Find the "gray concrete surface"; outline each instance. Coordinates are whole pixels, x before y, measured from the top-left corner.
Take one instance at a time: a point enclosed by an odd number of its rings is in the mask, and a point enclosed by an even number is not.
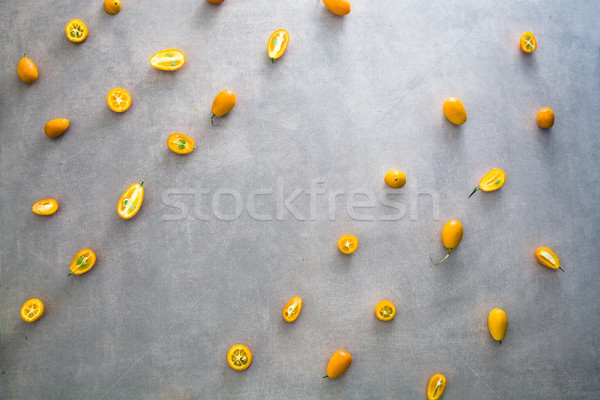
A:
[[[4,399],[423,399],[429,376],[439,372],[449,377],[444,399],[600,399],[599,240],[599,30],[599,1],[444,1],[352,1],[352,13],[342,19],[331,15],[319,1],[226,1],[218,7],[202,1],[123,1],[123,11],[114,17],[104,14],[101,2],[5,1],[0,9],[1,64],[0,151],[1,162],[0,397]],[[455,217],[466,227],[463,242],[443,265],[434,268],[428,255],[443,256],[442,224]],[[143,180],[146,193],[142,210],[127,222],[116,216],[116,201],[131,183]],[[151,69],[148,60],[155,51],[173,47],[186,52],[188,65],[173,74]],[[212,98],[226,87],[238,94],[236,108],[212,128],[209,118]],[[467,197],[482,175],[494,166],[505,169],[509,179],[500,191]],[[350,370],[338,380],[322,380],[329,355],[341,348],[355,356]],[[252,366],[242,374],[231,370],[224,359],[229,346],[244,342],[253,352]],[[273,66],[266,55],[267,37],[281,26],[292,36],[287,53]],[[496,306],[508,312],[508,335],[501,346],[490,339],[486,315]],[[69,261],[78,250],[88,247],[97,252],[97,265],[85,275],[67,277]],[[462,128],[447,123],[440,108],[449,95],[461,98],[470,118]],[[107,109],[104,96],[113,87],[127,88],[133,97],[133,106],[120,116]],[[195,138],[197,149],[185,158],[168,151],[165,138],[176,131]],[[535,262],[533,251],[541,245],[553,248],[562,259],[566,272],[548,270]],[[82,18],[91,31],[88,40],[79,46],[65,40],[64,26],[71,18]],[[31,325],[19,319],[19,307],[31,296],[43,299],[47,313]],[[18,80],[15,65],[25,52],[38,64],[39,80],[30,86]],[[297,294],[305,300],[299,320],[289,325],[280,318],[283,304]],[[73,126],[54,141],[42,133],[45,122],[56,117],[69,117]],[[61,208],[52,218],[35,216],[29,208],[36,200],[55,197]],[[393,300],[399,311],[392,323],[375,320],[373,307],[382,299]],[[337,237],[353,232],[360,240],[358,252],[348,258],[336,250]],[[406,187],[393,191],[383,184],[383,174],[394,167],[406,171]],[[518,37],[528,29],[538,36],[539,50],[529,57],[518,50]],[[538,130],[534,119],[538,109],[553,107],[557,124],[549,131]]]

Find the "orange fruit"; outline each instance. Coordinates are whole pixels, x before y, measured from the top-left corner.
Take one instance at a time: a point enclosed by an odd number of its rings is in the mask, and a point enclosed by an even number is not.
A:
[[[38,72],[36,66],[32,60],[24,56],[19,62],[17,68],[17,72],[19,77],[23,82],[28,83],[32,83],[38,79]]]
[[[390,170],[385,174],[385,178],[384,178],[387,185],[393,188],[400,188],[404,186],[406,182],[406,176],[402,171],[398,170]]]
[[[219,92],[213,101],[211,109],[212,113],[211,120],[215,117],[221,117],[225,115],[231,111],[234,107],[236,103],[236,97],[235,93],[230,90],[224,90]]]
[[[292,322],[296,320],[300,313],[302,308],[302,299],[296,296],[289,300],[283,308],[282,313],[283,319],[287,322]]]
[[[345,235],[341,237],[340,237],[338,241],[338,247],[340,251],[344,254],[351,254],[355,252],[357,248],[358,242],[357,238],[355,236],[351,235]]]
[[[121,8],[121,4],[120,0],[105,0],[104,5],[104,9],[106,13],[110,15],[114,15],[120,12]]]
[[[396,310],[394,304],[390,301],[385,300],[378,303],[375,308],[375,315],[379,320],[384,321],[388,321],[392,320],[395,316]]]
[[[450,97],[444,101],[443,106],[443,111],[445,115],[449,121],[456,125],[461,125],[465,123],[467,119],[467,116],[465,108],[463,104],[459,99],[454,97]]]
[[[207,0],[207,2],[214,4],[219,4],[223,2],[225,0]]]
[[[48,137],[55,138],[60,136],[68,129],[70,125],[70,120],[63,118],[56,118],[48,121],[44,128],[44,132]]]
[[[537,122],[540,128],[547,129],[547,128],[551,128],[554,124],[555,117],[554,114],[553,110],[549,108],[543,108],[538,112],[537,117]]]
[[[537,42],[535,37],[532,32],[526,32],[520,36],[520,48],[523,52],[527,53],[531,53],[535,51],[537,48]]]
[[[236,344],[230,348],[227,355],[227,359],[229,366],[235,370],[240,371],[247,369],[250,365],[252,360],[252,356],[250,350],[244,345],[240,344]]]
[[[88,249],[81,249],[74,257],[70,265],[70,271],[69,276],[72,274],[79,275],[84,273],[90,270],[94,266],[96,259],[96,255],[92,250]]]
[[[44,306],[40,299],[33,298],[26,301],[21,308],[20,313],[22,319],[27,322],[33,322],[39,319],[44,313]]]
[[[323,0],[324,5],[333,13],[337,15],[342,16],[348,14],[351,10],[351,6],[349,1],[343,0]]]
[[[59,206],[56,200],[51,198],[49,199],[45,199],[35,202],[32,207],[32,211],[36,214],[41,215],[52,215],[58,210]]]
[[[186,58],[184,53],[176,49],[166,49],[156,53],[150,58],[150,62],[153,67],[161,70],[170,71],[174,71],[180,69],[186,62]]]
[[[285,52],[289,43],[289,33],[284,29],[279,29],[272,33],[269,39],[267,48],[268,54],[274,64],[274,60],[280,58]]]
[[[67,23],[65,29],[65,33],[68,39],[73,42],[78,43],[85,41],[88,36],[88,29],[86,25],[82,21],[78,19],[73,19]]]
[[[114,88],[109,91],[106,98],[107,104],[110,109],[115,112],[124,112],[130,107],[132,102],[131,97],[128,91],[124,89],[120,88]]]

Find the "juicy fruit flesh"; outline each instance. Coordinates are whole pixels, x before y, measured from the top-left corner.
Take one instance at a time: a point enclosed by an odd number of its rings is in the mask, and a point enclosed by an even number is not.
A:
[[[122,207],[121,207],[123,211],[127,210],[128,212],[132,212],[136,209],[136,205],[139,201],[141,190],[141,186],[136,186],[131,194],[122,201]]]
[[[121,109],[126,107],[129,100],[129,98],[126,94],[119,92],[115,92],[110,96],[110,100],[113,105],[118,109]]]
[[[546,251],[542,251],[540,254],[540,257],[546,261],[553,265],[555,265],[557,264],[557,260],[550,253]]]
[[[283,32],[279,32],[275,38],[271,41],[270,52],[270,56],[274,58],[275,57],[276,57],[279,52],[286,41],[285,33]]]
[[[24,314],[27,318],[31,319],[33,318],[40,313],[40,308],[36,302],[32,302],[25,306]]]
[[[382,318],[388,318],[393,314],[393,310],[391,306],[385,305],[380,309],[379,314]]]
[[[231,361],[235,366],[240,367],[246,365],[248,361],[248,358],[246,352],[242,349],[237,348],[233,351],[231,355]]]
[[[78,22],[74,22],[70,24],[69,31],[69,35],[73,38],[82,38],[84,34],[84,27],[77,23]]]

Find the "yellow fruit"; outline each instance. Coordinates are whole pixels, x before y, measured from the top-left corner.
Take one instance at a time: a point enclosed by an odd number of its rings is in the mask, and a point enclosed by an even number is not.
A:
[[[24,57],[19,61],[17,69],[18,75],[21,80],[26,83],[32,83],[38,79],[38,71],[36,66],[32,60],[28,58]]]
[[[104,9],[106,13],[110,15],[114,15],[120,12],[121,8],[121,4],[120,0],[105,0],[104,5]]]
[[[60,136],[68,129],[70,125],[70,120],[63,118],[57,118],[52,120],[48,121],[44,128],[44,132],[48,137],[55,138]]]
[[[69,21],[65,27],[65,33],[68,39],[73,42],[78,43],[85,41],[88,36],[88,29],[86,25],[82,21],[78,19],[74,19]]]
[[[385,174],[385,178],[384,179],[387,185],[393,188],[400,188],[404,186],[406,182],[406,176],[403,171],[399,170],[390,170]]]
[[[488,319],[488,326],[492,337],[496,340],[501,344],[506,335],[507,329],[507,316],[505,312],[498,308],[494,308],[490,313]]]
[[[44,313],[44,306],[40,299],[33,298],[26,301],[21,308],[20,313],[22,319],[27,322],[33,322],[40,318]]]
[[[333,13],[340,16],[347,15],[351,10],[351,6],[349,1],[343,0],[323,0],[324,5]]]
[[[227,355],[227,359],[229,366],[235,370],[240,371],[247,369],[250,365],[252,360],[252,355],[249,349],[244,345],[240,344],[236,344],[230,348]]]
[[[554,124],[555,118],[553,110],[549,108],[543,108],[538,112],[537,117],[537,122],[540,128],[546,129],[551,128]]]
[[[443,111],[445,115],[449,121],[456,125],[461,125],[465,123],[467,119],[467,116],[465,108],[461,101],[457,98],[451,97],[444,101],[443,106]]]

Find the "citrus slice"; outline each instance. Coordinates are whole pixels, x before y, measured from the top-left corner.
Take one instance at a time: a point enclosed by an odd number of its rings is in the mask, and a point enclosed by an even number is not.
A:
[[[183,134],[179,133],[173,133],[168,137],[167,144],[168,148],[174,152],[178,154],[187,154],[191,152],[195,148],[195,144],[194,140]]]
[[[438,400],[442,395],[445,389],[446,384],[447,380],[445,376],[441,374],[435,374],[430,380],[428,385],[427,392],[427,400]]]
[[[295,297],[290,299],[284,307],[282,313],[283,319],[287,322],[292,322],[296,320],[302,308],[302,299],[299,297]]]
[[[44,313],[44,308],[43,303],[38,298],[33,298],[26,301],[21,308],[20,313],[23,320],[27,322],[33,322],[39,319]]]
[[[32,210],[35,214],[42,215],[52,215],[58,210],[59,206],[55,199],[45,199],[37,202],[32,205]]]
[[[109,91],[107,95],[107,104],[112,111],[117,112],[123,112],[127,110],[130,106],[132,101],[129,93],[127,90],[120,88],[114,88]]]
[[[392,320],[395,316],[396,310],[394,304],[389,301],[385,300],[378,303],[375,308],[375,314],[378,319],[382,321],[388,321]]]
[[[351,235],[345,235],[341,237],[340,237],[338,241],[338,247],[341,252],[345,254],[351,254],[355,252],[357,248],[358,242],[357,238],[355,236]]]
[[[180,69],[186,62],[186,58],[184,53],[176,49],[166,49],[168,50],[163,50],[156,53],[150,58],[150,62],[153,67],[161,70],[170,71],[174,71]]]
[[[143,181],[139,184],[135,183],[129,186],[123,194],[119,200],[117,207],[117,211],[119,216],[124,219],[129,219],[137,214],[141,206],[143,201],[144,195]]]
[[[247,369],[250,365],[252,360],[252,356],[250,350],[244,345],[240,344],[236,344],[230,348],[227,355],[227,359],[229,366],[235,370],[241,371]]]
[[[69,276],[72,274],[79,275],[84,273],[90,270],[94,266],[96,259],[96,255],[92,250],[88,249],[81,249],[74,257],[70,265],[70,271]]]
[[[277,29],[270,37],[268,43],[268,54],[274,64],[274,60],[280,58],[285,52],[287,48],[289,41],[289,33],[284,29]]]
[[[532,32],[525,32],[525,33],[521,35],[520,42],[520,47],[522,51],[526,53],[530,53],[534,52],[537,48],[537,42],[535,37]]]
[[[86,25],[82,21],[78,19],[73,19],[67,23],[65,29],[65,33],[68,39],[73,42],[78,43],[85,41],[88,36],[88,29]]]

